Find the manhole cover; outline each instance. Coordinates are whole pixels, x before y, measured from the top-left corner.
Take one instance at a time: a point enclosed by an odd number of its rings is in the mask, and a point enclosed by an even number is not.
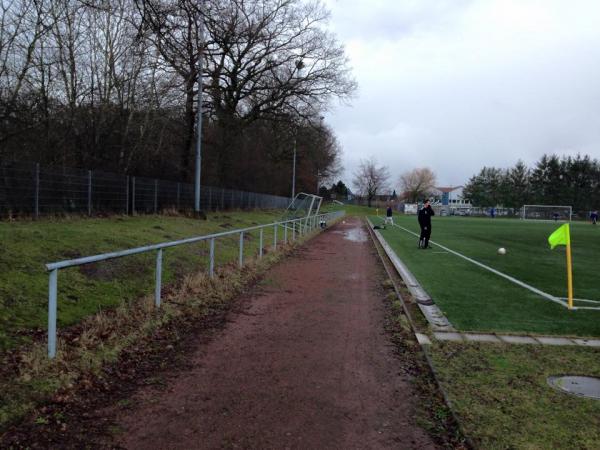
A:
[[[547,380],[549,385],[559,390],[572,395],[600,400],[600,378],[584,376],[550,376]]]

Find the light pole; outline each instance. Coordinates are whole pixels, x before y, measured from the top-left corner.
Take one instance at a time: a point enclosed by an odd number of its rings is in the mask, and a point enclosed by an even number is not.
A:
[[[296,160],[297,142],[297,138],[298,137],[294,136],[293,147],[293,162],[292,183],[292,201],[295,197],[295,193],[296,173]]]
[[[293,145],[293,153],[292,188],[292,202],[295,197],[296,171],[296,163],[297,143],[298,125],[295,125],[295,131]],[[300,59],[295,62],[295,68],[297,72],[298,76],[301,76],[301,72],[304,67],[304,63],[302,59]]]
[[[199,47],[198,68],[198,98],[197,109],[196,132],[195,155],[195,186],[194,209],[196,215],[201,215],[200,203],[201,185],[201,154],[202,124],[202,105],[203,83],[203,48]],[[200,15],[200,45],[204,46],[204,28],[202,15]]]

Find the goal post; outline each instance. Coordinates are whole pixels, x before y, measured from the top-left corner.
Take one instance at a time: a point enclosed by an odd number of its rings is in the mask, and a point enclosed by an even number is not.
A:
[[[320,209],[322,202],[322,197],[316,195],[303,193],[298,193],[294,199],[293,199],[281,218],[282,221],[296,219],[303,219],[305,226],[310,218],[319,214]]]
[[[521,219],[530,220],[571,221],[572,215],[572,207],[564,205],[524,205],[521,209]]]

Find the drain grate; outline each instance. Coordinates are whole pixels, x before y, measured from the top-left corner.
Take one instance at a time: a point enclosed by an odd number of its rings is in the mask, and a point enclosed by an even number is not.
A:
[[[600,378],[587,376],[550,376],[547,380],[549,385],[561,391],[575,396],[595,399],[600,401]]]

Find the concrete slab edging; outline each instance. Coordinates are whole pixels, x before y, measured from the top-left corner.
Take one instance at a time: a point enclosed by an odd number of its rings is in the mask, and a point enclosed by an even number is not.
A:
[[[475,342],[515,344],[532,345],[567,346],[571,346],[600,347],[600,339],[591,339],[573,338],[561,336],[541,336],[519,335],[509,335],[493,333],[473,333],[447,332],[433,331],[433,338],[442,341],[465,342]],[[426,345],[432,342],[427,338]]]
[[[367,218],[367,222],[378,241],[394,267],[400,276],[425,317],[430,324],[433,330],[446,331],[453,331],[455,329],[433,300],[398,256],[381,235],[378,230],[374,229],[372,222]]]

